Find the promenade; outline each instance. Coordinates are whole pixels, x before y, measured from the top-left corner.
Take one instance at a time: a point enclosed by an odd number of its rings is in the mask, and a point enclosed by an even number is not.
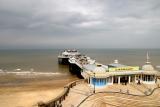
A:
[[[69,93],[65,100],[62,103],[62,107],[118,107],[122,106],[129,107],[136,107],[134,106],[141,107],[143,106],[148,107],[153,107],[159,105],[160,105],[160,89],[156,89],[152,94],[153,89],[157,87],[157,85],[145,85],[143,84],[139,85],[135,84],[121,85],[116,84],[105,87],[107,88],[101,89],[97,89],[95,94],[93,94],[93,88],[90,88],[88,84],[84,82],[85,83],[78,84],[72,88],[71,88]],[[150,94],[152,95],[149,95]]]

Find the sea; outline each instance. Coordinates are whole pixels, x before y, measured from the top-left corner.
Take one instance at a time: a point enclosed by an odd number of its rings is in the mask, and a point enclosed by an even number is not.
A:
[[[62,77],[61,76],[61,75],[66,76],[72,76],[69,71],[67,65],[60,65],[59,66],[57,57],[64,49],[30,49],[22,50],[24,49],[18,50],[0,50],[0,83],[3,76],[8,75],[12,75],[21,76],[21,78],[23,78],[35,76],[55,76],[59,75],[58,78]],[[133,66],[141,66],[145,64],[146,60],[146,56],[147,52],[149,53],[150,61],[155,68],[159,69],[160,65],[160,49],[78,49],[79,52],[90,57],[98,62],[106,65],[114,62],[116,58],[121,64]]]

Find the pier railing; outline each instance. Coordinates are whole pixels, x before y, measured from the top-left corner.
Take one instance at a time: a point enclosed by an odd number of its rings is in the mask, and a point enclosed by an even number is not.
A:
[[[59,95],[55,98],[47,102],[40,102],[38,103],[38,107],[62,107],[61,101],[62,103],[63,99],[64,101],[67,96],[68,96],[70,89],[78,84],[83,83],[81,82],[85,82],[85,80],[83,79],[79,80],[77,80],[70,83],[65,86],[64,87],[64,91]]]

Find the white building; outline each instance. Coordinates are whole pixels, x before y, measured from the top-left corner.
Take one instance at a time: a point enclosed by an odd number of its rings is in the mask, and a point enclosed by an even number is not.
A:
[[[159,71],[156,71],[149,61],[149,58],[147,53],[147,60],[145,65],[140,69],[140,67],[138,66],[129,66],[123,65],[118,63],[118,60],[114,60],[116,61],[112,64],[109,64],[108,66],[97,64],[92,64],[84,65],[84,68],[82,73],[81,73],[84,78],[88,80],[88,82],[92,87],[95,86],[97,88],[101,88],[105,87],[109,85],[116,84],[128,84],[133,83],[142,84],[140,83],[147,84],[155,84],[157,81],[157,76],[159,76]]]

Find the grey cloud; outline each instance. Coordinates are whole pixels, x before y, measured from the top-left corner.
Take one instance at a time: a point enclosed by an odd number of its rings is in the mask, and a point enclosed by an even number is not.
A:
[[[48,0],[0,0],[0,48],[7,47],[29,47],[48,47],[46,46],[55,47],[82,47],[82,48],[86,47],[121,48],[159,48],[160,46],[158,41],[160,32],[160,7],[159,9],[160,1],[158,0],[95,0],[66,0]]]

